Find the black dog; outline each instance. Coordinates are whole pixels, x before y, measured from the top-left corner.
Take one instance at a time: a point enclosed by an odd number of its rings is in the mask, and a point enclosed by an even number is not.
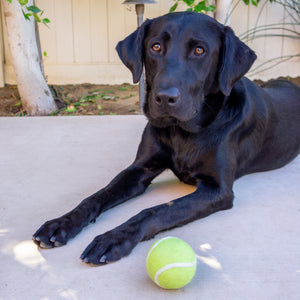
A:
[[[81,257],[83,261],[97,265],[115,261],[129,254],[138,242],[152,238],[159,232],[182,225],[221,210],[230,209],[233,205],[232,183],[236,178],[249,173],[269,170],[281,167],[297,156],[300,150],[300,88],[287,81],[274,81],[261,88],[242,76],[248,71],[256,57],[255,53],[239,40],[231,29],[202,14],[187,12],[171,14],[147,21],[137,30],[117,45],[117,50],[122,61],[132,71],[134,82],[138,82],[145,64],[147,91],[144,111],[149,120],[142,137],[136,158],[132,165],[123,171],[106,187],[84,200],[75,208],[64,216],[47,222],[34,234],[33,241],[42,248],[49,248],[66,244],[68,240],[78,234],[83,227],[94,221],[103,212],[127,200],[144,192],[154,178],[167,168],[171,169],[179,179],[186,183],[196,185],[197,189],[193,193],[165,204],[144,210],[116,228],[102,235],[96,237],[83,253]]]

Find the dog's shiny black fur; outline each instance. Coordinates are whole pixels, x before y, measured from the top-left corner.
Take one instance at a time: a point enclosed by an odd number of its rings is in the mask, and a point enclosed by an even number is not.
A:
[[[195,192],[162,205],[146,209],[111,231],[96,237],[83,253],[81,257],[85,262],[97,265],[115,261],[129,254],[138,242],[149,239],[162,231],[179,226],[221,210],[230,209],[233,205],[232,181],[241,176],[254,172],[265,171],[281,167],[297,156],[300,150],[300,88],[287,81],[274,81],[261,88],[243,76],[250,68],[256,57],[255,53],[239,40],[230,28],[224,26],[207,16],[190,12],[171,14],[147,21],[141,27],[118,44],[117,50],[122,61],[132,71],[134,83],[138,81],[145,65],[147,90],[144,111],[149,121],[144,131],[135,161],[115,178],[109,185],[81,202],[78,206],[64,216],[47,222],[34,234],[33,239],[41,248],[49,248],[66,244],[68,240],[78,234],[82,228],[92,222],[103,212],[127,200],[144,192],[154,178],[166,169],[171,169],[181,181],[197,186]]]

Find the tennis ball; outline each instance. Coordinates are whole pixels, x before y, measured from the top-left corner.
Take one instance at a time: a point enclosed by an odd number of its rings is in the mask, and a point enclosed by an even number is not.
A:
[[[187,243],[180,239],[175,237],[165,237],[155,242],[149,249],[146,260],[146,266],[149,277],[159,286],[166,289],[178,289],[189,283],[193,278],[196,271],[196,265],[197,263],[195,254],[192,248]]]

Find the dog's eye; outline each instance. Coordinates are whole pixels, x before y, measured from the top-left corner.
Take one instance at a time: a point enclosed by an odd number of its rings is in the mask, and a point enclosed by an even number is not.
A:
[[[152,45],[152,50],[155,52],[160,52],[161,50],[161,45],[158,43],[154,43],[156,44]]]
[[[198,46],[199,47],[196,47],[194,51],[194,55],[199,56],[203,54],[204,53],[204,49],[202,47]]]

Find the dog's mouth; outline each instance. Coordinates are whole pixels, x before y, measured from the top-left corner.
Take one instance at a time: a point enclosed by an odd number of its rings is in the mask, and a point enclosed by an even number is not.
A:
[[[159,108],[153,107],[154,106],[150,103],[144,110],[146,114],[149,118],[167,122],[180,122],[180,123],[184,122],[188,122],[193,119],[197,115],[199,110],[197,108],[191,107],[193,108],[179,107],[165,107]]]
[[[173,126],[177,126],[184,130],[188,132],[194,133],[198,132],[201,127],[199,124],[198,112],[199,111],[195,110],[192,118],[186,119],[188,120],[182,119],[184,120],[175,117],[173,116],[165,115],[153,118],[150,113],[145,111],[145,114],[152,125],[159,128],[165,128]]]
[[[166,112],[160,113],[151,113],[150,111],[151,119],[164,120],[167,122],[171,121],[174,122],[179,123],[183,123],[191,121],[197,115],[198,111],[199,110],[194,109],[190,114],[175,114]]]

